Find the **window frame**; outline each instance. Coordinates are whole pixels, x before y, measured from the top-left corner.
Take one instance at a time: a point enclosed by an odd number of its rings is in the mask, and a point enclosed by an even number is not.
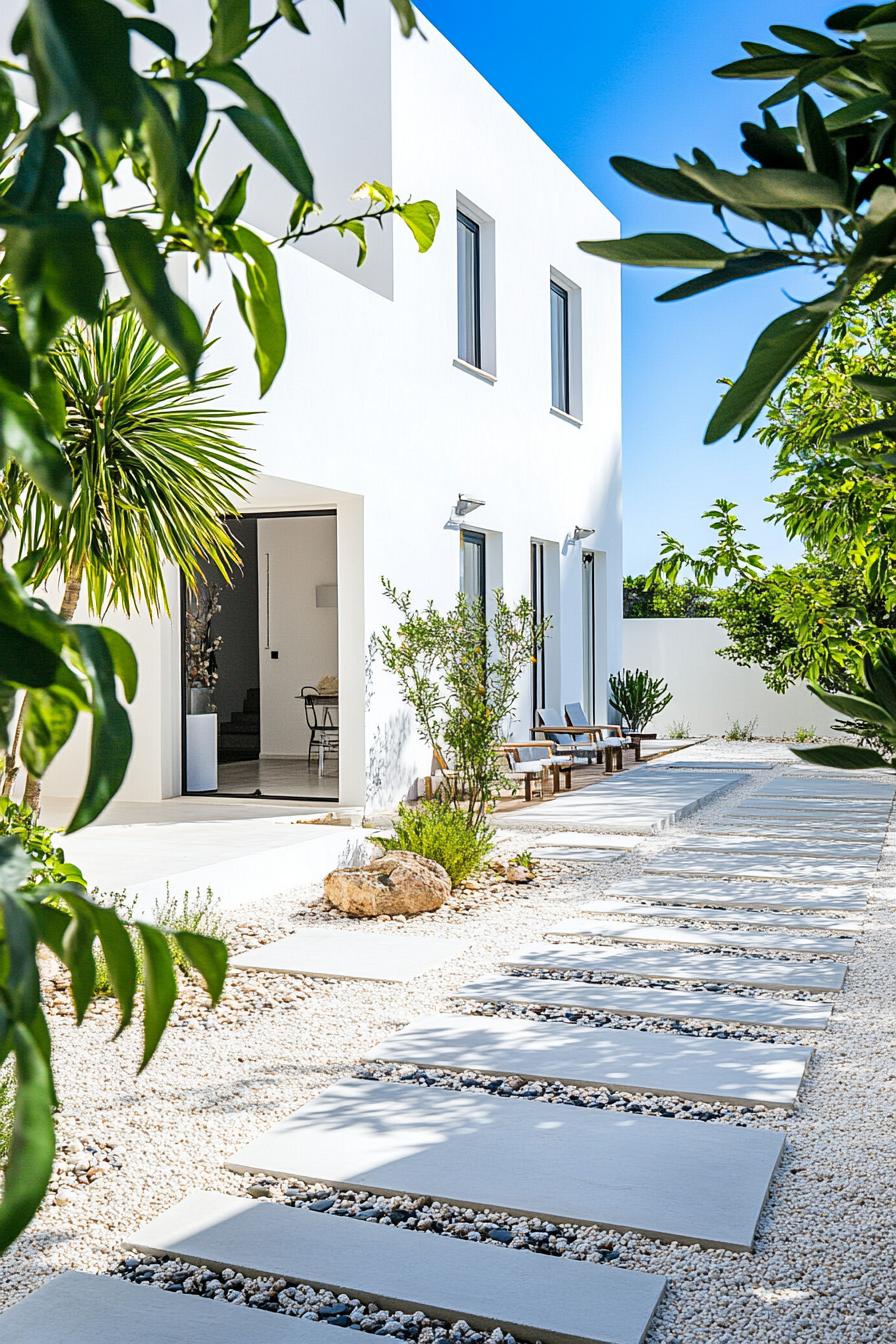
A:
[[[457,231],[457,341],[459,359],[477,369],[482,369],[482,335],[481,250],[482,244],[480,223],[469,214],[458,206],[456,211]],[[471,353],[461,347],[466,341],[466,331],[461,322],[461,301],[462,287],[467,279],[466,254],[462,252],[460,241],[463,235],[461,229],[472,238],[472,291],[473,349]],[[465,262],[462,267],[462,254]]]
[[[570,330],[570,318],[571,296],[569,290],[551,277],[550,286],[551,373],[551,400],[552,408],[566,415],[571,415],[571,390],[570,367],[571,353]],[[555,322],[554,318],[555,298],[561,302],[562,322],[560,328],[561,346],[559,351],[555,345]],[[555,399],[555,383],[560,385],[560,400]],[[562,369],[558,364],[562,355]]]
[[[487,593],[486,580],[487,571],[486,564],[486,536],[484,532],[467,529],[460,529],[461,576],[461,592],[472,599],[477,597],[485,611]],[[477,551],[476,562],[478,595],[468,593],[466,586],[466,549],[467,543],[475,547]]]

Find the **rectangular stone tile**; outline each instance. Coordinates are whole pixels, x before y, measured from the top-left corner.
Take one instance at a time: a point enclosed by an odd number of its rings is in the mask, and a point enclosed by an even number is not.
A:
[[[813,839],[752,834],[748,835],[715,835],[701,834],[687,838],[686,847],[688,852],[713,853],[722,852],[764,856],[801,857],[809,853],[813,860],[825,858],[848,862],[852,859],[879,862],[882,844],[860,840],[853,840],[846,844]]]
[[[370,1050],[365,1059],[413,1063],[420,1067],[485,1073],[538,1080],[549,1079],[576,1086],[606,1086],[628,1092],[645,1092],[708,1101],[729,1101],[735,1104],[792,1108],[812,1052],[801,1046],[710,1039],[613,1028],[594,1028],[554,1022],[533,1022],[522,1019],[437,1014],[415,1020]]]
[[[635,904],[622,900],[607,898],[590,901],[581,908],[583,915],[613,915],[624,917],[681,921],[685,919],[727,925],[772,929],[780,928],[789,929],[825,930],[831,933],[844,935],[861,931],[862,925],[860,921],[835,915],[814,912],[755,910],[729,910],[706,907],[673,905]]]
[[[335,978],[398,982],[408,981],[461,955],[467,949],[467,943],[456,939],[425,935],[357,932],[349,928],[338,927],[332,930],[303,930],[272,943],[251,949],[232,958],[231,965],[254,970]]]
[[[839,780],[824,781],[819,778],[801,779],[780,778],[775,780],[763,781],[754,795],[789,797],[801,797],[814,799],[837,799],[885,802],[892,804],[894,793],[893,786],[882,782],[875,783],[870,781],[855,783]]]
[[[544,931],[550,935],[566,935],[632,943],[656,943],[709,948],[730,948],[761,952],[784,951],[828,955],[846,955],[855,949],[855,939],[847,937],[816,936],[769,930],[748,930],[729,932],[665,925],[653,925],[585,917],[558,921]]]
[[[724,908],[751,908],[766,909],[863,911],[867,904],[867,888],[862,886],[846,887],[828,887],[818,884],[755,882],[701,878],[678,879],[656,875],[647,875],[618,882],[607,888],[606,895],[642,900],[648,899],[686,906],[717,905]]]
[[[811,846],[807,846],[805,857],[745,855],[730,853],[707,853],[691,852],[685,847],[653,856],[645,865],[644,872],[715,877],[765,878],[806,883],[812,881],[828,885],[851,884],[872,879],[878,864],[864,860],[845,859],[839,862],[831,859],[814,860],[811,855]]]
[[[616,851],[591,847],[551,845],[533,847],[530,851],[533,858],[548,861],[565,862],[609,863],[623,857],[623,851]]]
[[[321,1344],[322,1324],[191,1295],[175,1294],[147,1285],[137,1285],[116,1277],[69,1271],[51,1280],[0,1315],[0,1339],[5,1344],[95,1344],[99,1341],[113,1341],[117,1344]]]
[[[467,1207],[486,1208],[639,1232],[652,1237],[749,1250],[768,1187],[783,1148],[783,1135],[767,1130],[499,1098],[486,1094],[353,1079],[335,1084],[298,1112],[243,1148],[226,1163],[231,1169],[320,1181],[373,1192],[427,1195]]]
[[[694,769],[749,771],[766,771],[774,769],[776,762],[756,760],[745,760],[729,761],[706,759],[688,758],[663,762],[666,768],[687,770]]]
[[[356,1219],[331,1217],[278,1204],[197,1191],[138,1231],[128,1243],[143,1252],[185,1259],[215,1268],[232,1267],[240,1272],[280,1277],[375,1301],[382,1306],[467,1322],[487,1330],[498,1324],[522,1337],[573,1344],[581,1340],[611,1344],[639,1344],[666,1283],[662,1276],[623,1270],[387,1227]],[[302,1126],[303,1111],[285,1126],[301,1133],[301,1153],[318,1162],[327,1146],[326,1120],[321,1133]],[[348,1122],[363,1127],[363,1117],[339,1091],[340,1083],[311,1104],[319,1109],[342,1104]],[[380,1137],[396,1154],[402,1150],[406,1128],[399,1119],[393,1134]]]
[[[736,834],[746,836],[764,835],[776,838],[818,839],[827,844],[851,845],[857,842],[882,844],[886,838],[888,828],[886,824],[852,822],[832,827],[830,820],[817,821],[791,820],[784,818],[755,817],[749,814],[745,816],[733,812],[704,827],[700,834],[713,835]]]
[[[769,989],[796,989],[811,992],[829,992],[841,989],[845,978],[845,966],[832,960],[812,963],[691,951],[626,947],[598,948],[569,943],[558,945],[544,943],[527,947],[503,959],[505,964],[537,971],[566,970],[655,979],[736,985]]]
[[[855,818],[869,817],[876,820],[887,819],[892,809],[890,802],[868,801],[828,798],[812,798],[797,796],[772,796],[758,792],[738,801],[736,808],[742,811],[760,811],[771,815],[798,814],[810,817],[835,816],[845,821]]]
[[[832,1010],[830,1005],[811,1001],[762,998],[712,991],[681,991],[600,984],[577,980],[540,979],[534,976],[497,975],[465,986],[457,992],[458,997],[485,1002],[505,1002],[578,1009],[650,1018],[689,1019],[747,1025],[756,1024],[805,1030],[823,1029],[828,1026]]]
[[[651,766],[609,778],[571,793],[564,793],[518,813],[501,816],[501,828],[517,825],[529,827],[561,825],[565,828],[650,833],[664,829],[708,803],[716,800],[747,776],[729,771],[691,773],[671,772],[660,766]]]

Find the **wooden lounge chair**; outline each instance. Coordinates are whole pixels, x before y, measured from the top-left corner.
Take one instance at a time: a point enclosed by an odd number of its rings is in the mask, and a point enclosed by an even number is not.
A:
[[[624,749],[633,748],[636,761],[640,760],[640,739],[632,740],[619,725],[609,724],[590,724],[580,701],[565,704],[565,717],[567,725],[578,730],[589,731],[594,735],[592,740],[601,742],[608,750],[612,750],[618,762],[618,768],[622,769],[622,753]]]
[[[533,728],[533,734],[543,734],[554,746],[558,754],[567,755],[579,763],[593,764],[603,759],[606,773],[612,773],[614,754],[613,750],[605,750],[604,745],[595,739],[596,729],[590,725],[580,729],[571,726],[562,721],[559,711],[551,707],[542,707],[535,712],[540,723]]]
[[[531,801],[533,780],[539,784],[542,799],[545,795],[544,785],[547,778],[551,779],[553,792],[559,792],[561,776],[565,778],[567,790],[571,789],[571,775],[573,764],[569,758],[555,754],[552,742],[522,742],[518,743],[505,743],[498,749],[505,757],[510,775],[523,778],[526,801]]]

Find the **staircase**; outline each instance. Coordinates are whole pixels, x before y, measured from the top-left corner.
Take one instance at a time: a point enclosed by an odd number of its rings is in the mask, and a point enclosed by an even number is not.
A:
[[[219,721],[218,736],[218,762],[222,764],[255,760],[260,756],[260,689],[256,687],[248,690],[245,697],[242,710],[233,713],[228,721]]]

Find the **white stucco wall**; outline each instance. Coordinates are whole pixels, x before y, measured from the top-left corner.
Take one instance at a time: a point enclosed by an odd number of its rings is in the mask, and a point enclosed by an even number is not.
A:
[[[557,556],[551,663],[558,701],[582,699],[582,546],[568,539],[576,524],[595,530],[585,545],[599,554],[602,596],[597,649],[599,695],[608,670],[622,662],[621,580],[620,312],[618,268],[583,255],[576,240],[618,234],[614,218],[442,36],[427,24],[428,41],[402,39],[386,5],[353,8],[346,25],[332,22],[333,4],[309,0],[310,40],[288,34],[269,44],[260,78],[280,99],[326,189],[328,207],[361,179],[385,172],[399,194],[435,199],[443,220],[434,248],[422,257],[403,226],[376,238],[374,269],[356,272],[351,239],[321,260],[290,246],[277,252],[289,333],[286,363],[269,395],[259,405],[251,342],[236,313],[227,268],[216,261],[210,278],[181,266],[176,275],[203,322],[215,307],[216,362],[237,366],[229,403],[264,413],[248,438],[264,473],[246,506],[254,510],[335,507],[338,533],[341,796],[343,803],[392,804],[430,761],[392,682],[368,657],[371,635],[393,616],[379,584],[384,575],[419,599],[448,605],[459,587],[458,531],[446,525],[459,491],[487,501],[468,521],[490,535],[488,586],[502,585],[512,599],[529,593],[530,539],[552,542]],[[121,796],[139,798],[179,792],[179,671],[168,667],[179,637],[164,625],[138,631],[146,688],[135,725],[141,741]],[[455,210],[459,193],[494,220],[494,381],[457,367]],[[549,286],[552,271],[580,287],[582,423],[551,413]],[[281,231],[285,212],[283,187],[261,164],[253,168],[248,217],[257,228]],[[222,186],[253,154],[224,127],[206,169],[210,187]],[[191,8],[163,0],[159,15],[199,41]],[[524,676],[516,731],[528,731],[532,716],[529,678]],[[70,792],[61,770],[50,791]],[[350,75],[363,58],[364,79]]]
[[[757,736],[790,737],[798,727],[813,728],[818,734],[827,735],[834,716],[803,685],[795,686],[780,696],[765,686],[760,668],[743,668],[716,654],[728,641],[719,621],[709,618],[683,619],[659,618],[655,619],[628,619],[623,622],[623,666],[630,669],[641,668],[666,679],[674,700],[650,728],[666,733],[674,723],[687,722],[693,735],[726,733],[735,719],[743,722],[755,719]]]

